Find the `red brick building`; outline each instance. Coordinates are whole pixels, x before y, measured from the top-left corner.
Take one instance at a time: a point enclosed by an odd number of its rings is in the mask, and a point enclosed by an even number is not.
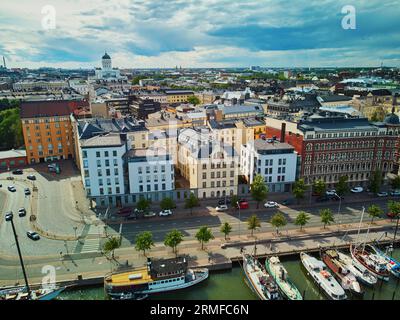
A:
[[[27,163],[26,150],[16,150],[12,149],[14,150],[2,151],[0,153],[0,172],[3,171],[11,170],[17,168],[23,167],[28,164]]]

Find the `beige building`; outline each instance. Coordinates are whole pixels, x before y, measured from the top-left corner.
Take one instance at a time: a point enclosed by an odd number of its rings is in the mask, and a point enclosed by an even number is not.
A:
[[[165,94],[167,95],[167,102],[170,103],[181,103],[188,102],[188,98],[195,95],[193,91],[181,90],[165,90]]]

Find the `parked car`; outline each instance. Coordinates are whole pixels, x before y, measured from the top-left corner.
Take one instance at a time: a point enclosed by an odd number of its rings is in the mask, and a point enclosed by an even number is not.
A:
[[[387,197],[388,195],[388,193],[386,192],[378,192],[377,195],[379,197]]]
[[[17,175],[22,175],[23,174],[23,170],[21,169],[16,169],[12,171],[12,174]]]
[[[282,204],[286,206],[289,205],[293,204],[295,202],[294,199],[286,199],[282,201]]]
[[[172,211],[168,209],[167,210],[163,210],[159,212],[159,216],[167,216],[172,215]]]
[[[117,213],[119,215],[123,216],[127,216],[132,214],[132,208],[130,207],[123,207],[125,208],[120,208]]]
[[[5,216],[5,220],[7,221],[11,221],[13,218],[13,213],[10,211],[6,213]]]
[[[228,198],[224,199],[220,199],[218,202],[218,205],[223,205],[232,203],[230,202],[232,201]]]
[[[216,211],[220,212],[228,210],[228,206],[224,204],[221,204],[216,207]]]
[[[336,190],[332,189],[333,190],[327,190],[326,193],[327,196],[335,196],[336,194]]]
[[[394,190],[390,192],[390,195],[393,196],[400,196],[400,190]]]
[[[30,195],[31,193],[30,189],[29,188],[25,188],[24,190],[24,194],[26,195]]]
[[[350,190],[352,193],[360,193],[364,191],[364,189],[362,187],[358,186],[353,188]]]
[[[279,207],[278,203],[277,203],[273,201],[269,201],[265,203],[264,206],[266,208],[279,208]]]
[[[321,196],[317,198],[316,197],[316,202],[325,202],[330,200],[330,199],[329,197],[325,195],[326,196]]]
[[[28,180],[32,180],[32,181],[36,180],[36,176],[32,174],[28,175],[27,178]]]
[[[144,215],[145,218],[155,217],[156,215],[156,213],[152,211],[151,211],[144,213]]]
[[[40,239],[40,237],[38,233],[33,231],[27,231],[27,234],[28,238],[32,239],[32,240],[36,241]]]
[[[387,215],[390,219],[392,219],[396,218],[396,215],[392,212],[388,212]]]
[[[8,186],[8,190],[11,192],[16,192],[16,188],[15,187],[11,185],[12,186]]]
[[[242,209],[247,209],[249,208],[249,204],[246,200],[242,199],[238,201],[239,205],[239,208]]]
[[[24,208],[20,208],[18,211],[18,213],[19,217],[23,217],[26,216],[26,209]]]

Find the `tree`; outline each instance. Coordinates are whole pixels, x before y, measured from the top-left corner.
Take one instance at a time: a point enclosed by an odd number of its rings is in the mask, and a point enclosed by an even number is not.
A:
[[[395,178],[390,181],[391,187],[396,190],[399,189],[400,189],[400,177],[398,174]]]
[[[343,196],[349,192],[350,190],[350,189],[347,182],[348,181],[348,177],[346,176],[341,176],[339,179],[338,183],[336,185],[336,191],[337,195],[342,196]]]
[[[305,183],[304,179],[300,179],[294,182],[292,192],[298,203],[300,202],[300,200],[304,198],[305,191],[307,190],[307,187]]]
[[[196,105],[200,104],[200,99],[196,96],[189,96],[187,100],[190,103],[194,105]]]
[[[322,180],[315,180],[313,184],[313,188],[314,192],[318,194],[319,196],[323,195],[326,191],[326,183]]]
[[[310,217],[306,212],[302,211],[300,211],[296,218],[294,225],[300,226],[300,230],[302,230],[303,226],[305,226],[308,222],[310,218]]]
[[[22,126],[20,118],[20,108],[14,108],[12,109],[7,109],[3,111],[0,111],[0,150],[16,149],[22,146],[24,142],[22,131]]]
[[[270,224],[276,228],[277,235],[278,233],[279,235],[279,228],[284,226],[287,224],[287,220],[284,215],[280,212],[277,212],[271,219]]]
[[[220,230],[224,235],[225,240],[226,240],[228,235],[230,234],[232,230],[232,226],[227,222],[226,222],[222,225],[221,226]]]
[[[141,197],[138,202],[137,205],[137,209],[143,211],[145,211],[149,209],[151,202],[151,201],[143,197]]]
[[[237,204],[239,200],[239,197],[236,195],[232,195],[231,200],[231,207],[237,208]]]
[[[257,201],[257,210],[259,207],[259,203],[266,200],[268,193],[268,187],[265,183],[264,177],[262,175],[258,174],[254,177],[254,178],[253,182],[250,187],[250,191],[252,196],[255,201]]]
[[[103,245],[103,251],[107,254],[111,252],[112,259],[114,259],[114,254],[116,249],[118,249],[121,245],[121,238],[119,237],[113,237],[115,236],[108,238],[106,242]]]
[[[177,254],[177,247],[183,240],[183,234],[179,230],[175,229],[171,231],[166,235],[164,242],[165,245],[170,247],[172,248],[174,253]]]
[[[379,122],[383,121],[386,115],[386,113],[385,109],[381,106],[377,106],[371,116],[370,120],[374,122]]]
[[[396,239],[396,237],[398,229],[400,217],[400,202],[390,201],[388,203],[388,208],[390,212],[392,215],[392,220],[393,218],[397,219],[397,223],[396,225],[394,237],[394,242]]]
[[[214,235],[212,233],[211,229],[205,226],[202,226],[198,231],[195,236],[197,240],[201,243],[201,248],[203,251],[204,247],[204,243],[208,243],[210,240],[214,239]]]
[[[257,215],[252,215],[247,219],[248,229],[251,230],[251,236],[253,236],[254,230],[262,226],[261,225],[259,218],[258,219]]]
[[[371,175],[369,179],[369,187],[371,191],[371,192],[376,193],[380,192],[380,189],[383,181],[382,176],[382,172],[378,169],[379,170],[375,170]]]
[[[367,211],[369,215],[371,218],[371,224],[372,224],[374,219],[377,218],[381,217],[382,213],[383,215],[383,210],[377,205],[372,205],[368,207]]]
[[[153,237],[152,233],[148,231],[145,231],[140,233],[136,236],[135,243],[135,249],[138,251],[143,251],[143,254],[146,255],[146,250],[150,250],[153,245],[154,247]]]
[[[325,229],[327,224],[329,225],[334,222],[334,217],[332,211],[329,209],[321,209],[320,212],[321,222],[324,223],[324,229]]]
[[[176,205],[172,198],[167,197],[165,199],[164,197],[160,203],[160,208],[163,210],[169,210],[177,207],[176,206]]]
[[[191,192],[188,198],[185,199],[185,207],[186,209],[190,209],[190,214],[192,214],[192,211],[194,207],[199,206],[199,199],[195,196],[193,192]]]

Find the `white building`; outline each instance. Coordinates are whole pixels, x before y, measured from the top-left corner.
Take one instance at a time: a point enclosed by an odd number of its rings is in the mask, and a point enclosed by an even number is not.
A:
[[[286,143],[282,143],[277,141],[270,141],[258,139],[241,146],[241,164],[242,172],[247,178],[250,184],[253,182],[255,175],[260,174],[264,177],[270,192],[286,192],[290,191],[291,184],[295,181],[297,168],[297,154],[294,149],[294,147]]]
[[[99,206],[121,206],[123,199],[122,198],[126,191],[124,176],[124,163],[123,156],[128,150],[130,146],[125,134],[110,133],[108,134],[95,136],[91,138],[80,141],[80,150],[81,172],[83,184],[88,196]]]
[[[109,82],[113,81],[126,80],[127,80],[127,76],[121,76],[120,71],[120,70],[116,68],[112,68],[112,61],[110,56],[109,56],[106,52],[102,58],[102,68],[96,68],[95,71],[95,79],[97,80],[101,80]]]
[[[175,190],[175,173],[173,160],[171,155],[167,153],[165,149],[161,148],[148,148],[144,149],[132,149],[125,155],[125,159],[128,165],[130,194],[133,194],[132,202],[136,202],[141,195],[144,195],[145,197],[154,201],[160,201],[166,197],[172,197],[171,193],[169,192]]]

